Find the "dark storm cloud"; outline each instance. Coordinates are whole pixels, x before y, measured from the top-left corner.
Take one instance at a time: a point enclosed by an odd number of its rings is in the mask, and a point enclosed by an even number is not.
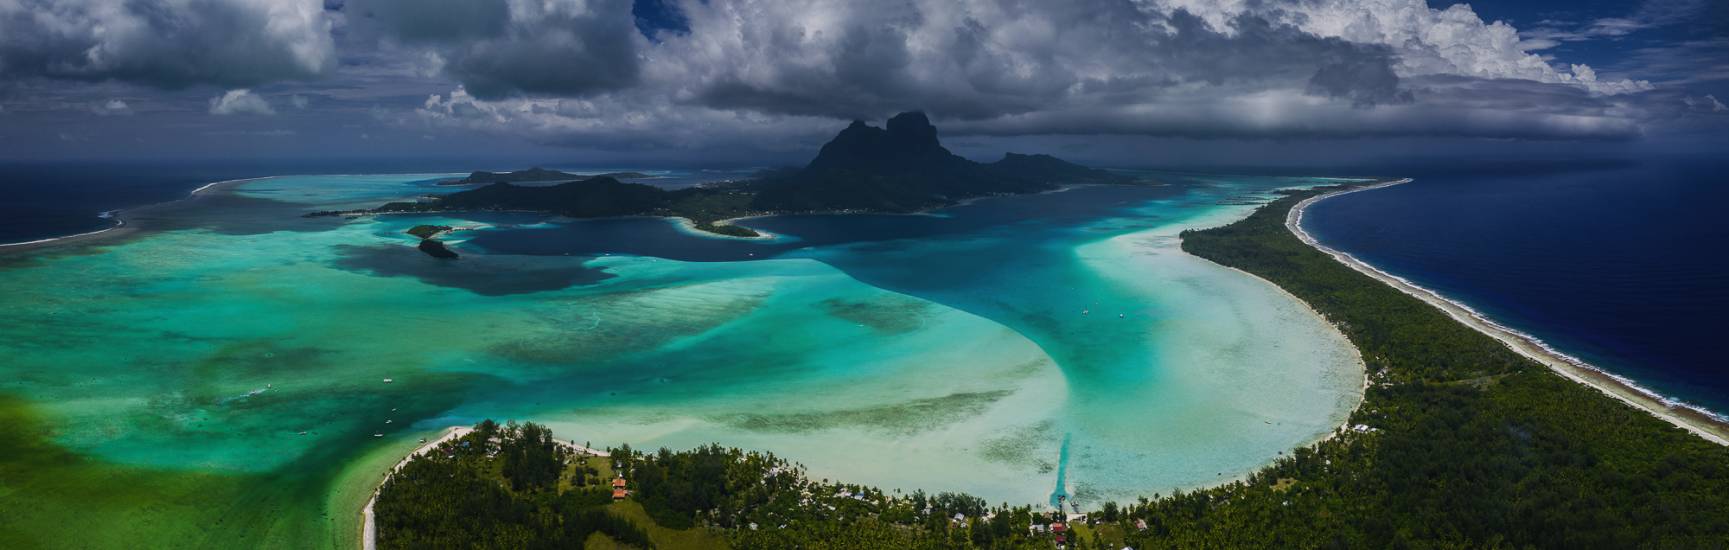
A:
[[[1161,108],[1149,110],[1132,106],[1100,105],[1064,110],[1052,110],[978,121],[961,121],[946,127],[951,131],[974,135],[1003,136],[1060,134],[1069,135],[1140,135],[1202,139],[1325,139],[1377,137],[1423,137],[1616,141],[1642,136],[1642,124],[1658,115],[1644,102],[1635,103],[1593,96],[1578,88],[1507,79],[1481,79],[1451,76],[1430,76],[1406,80],[1411,96],[1407,101],[1381,105],[1367,110],[1355,104],[1317,103],[1299,93],[1260,93],[1227,100],[1206,97],[1170,96],[1158,102]]]
[[[445,73],[462,84],[478,98],[500,98],[518,95],[581,96],[622,89],[637,84],[642,70],[639,50],[648,44],[636,30],[629,2],[618,0],[587,2],[549,2],[514,0],[350,0],[343,8],[362,32],[376,32],[385,39],[428,48],[439,56]]]
[[[1339,59],[1320,66],[1308,82],[1308,91],[1318,95],[1349,99],[1356,106],[1363,107],[1389,103],[1408,103],[1412,101],[1412,93],[1399,87],[1399,79],[1387,63],[1361,59]]]
[[[543,144],[637,152],[753,149],[778,153],[808,148],[851,118],[877,119],[910,108],[931,112],[946,136],[1146,136],[1240,142],[1364,137],[1610,141],[1636,138],[1679,125],[1719,129],[1723,41],[1715,36],[1647,45],[1602,70],[1530,53],[1511,24],[1484,21],[1464,3],[1433,10],[1422,0],[1335,0],[1204,2],[1193,0],[645,0],[634,4],[621,0],[0,0],[0,106],[11,124],[42,124],[11,135],[60,131],[100,135],[105,129],[167,124],[241,125],[251,132],[341,133],[361,144],[381,135],[429,141],[461,137],[512,145]]]
[[[92,81],[116,80],[166,88],[179,88],[199,84],[242,86],[287,79],[311,78],[325,72],[334,61],[328,23],[318,0],[190,0],[176,3],[164,0],[23,0],[0,3],[0,75],[6,78],[39,77]]]
[[[383,32],[406,42],[450,42],[471,39],[495,39],[503,35],[510,20],[509,8],[505,1],[449,0],[348,0],[340,8],[356,20],[357,25],[363,22],[375,22]]]

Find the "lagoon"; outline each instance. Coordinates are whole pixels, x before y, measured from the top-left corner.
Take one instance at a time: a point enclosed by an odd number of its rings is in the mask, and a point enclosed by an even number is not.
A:
[[[35,251],[0,260],[0,401],[5,414],[28,450],[0,460],[8,474],[0,539],[69,536],[103,546],[169,541],[292,546],[350,540],[353,486],[376,482],[377,462],[437,428],[489,418],[534,419],[591,446],[687,447],[710,442],[776,452],[825,477],[910,491],[965,491],[995,502],[1044,503],[1059,495],[1087,504],[1215,484],[1236,478],[1334,430],[1361,399],[1362,363],[1343,335],[1269,283],[1181,253],[1177,233],[1236,220],[1281,188],[1337,183],[1326,179],[1159,174],[1159,186],[1086,186],[1042,195],[990,198],[924,215],[788,216],[743,221],[779,236],[771,241],[694,237],[661,219],[567,220],[527,214],[456,214],[303,219],[302,211],[353,208],[434,191],[441,174],[279,177],[241,183],[138,218],[145,230],[117,240]],[[472,227],[446,238],[463,259],[442,263],[416,252],[406,228],[425,223]]]

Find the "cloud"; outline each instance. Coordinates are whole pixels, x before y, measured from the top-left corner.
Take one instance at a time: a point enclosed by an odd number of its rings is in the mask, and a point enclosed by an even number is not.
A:
[[[209,112],[214,115],[232,115],[241,114],[274,115],[275,111],[269,103],[262,97],[254,94],[248,89],[234,89],[209,100]]]
[[[1040,3],[920,1],[883,3],[769,2],[747,1],[684,4],[690,33],[666,39],[651,51],[650,78],[686,92],[678,100],[715,108],[844,118],[881,115],[916,106],[951,117],[977,119],[1036,111],[1071,102],[1133,100],[1184,87],[1296,89],[1361,105],[1404,101],[1389,48],[1312,35],[1254,14],[1237,14],[1215,28],[1185,10],[1157,11],[1117,2]]]
[[[1544,48],[1556,46],[1561,42],[1577,42],[1600,39],[1617,40],[1640,31],[1670,26],[1688,22],[1699,17],[1722,17],[1724,13],[1709,13],[1713,9],[1723,12],[1723,7],[1720,2],[1715,7],[1707,0],[1646,0],[1633,12],[1625,16],[1599,18],[1581,24],[1556,21],[1542,21],[1539,26],[1520,32],[1526,39]]]
[[[922,107],[938,117],[949,135],[1132,134],[1210,139],[1385,136],[1616,140],[1637,137],[1644,131],[1640,103],[1608,99],[1649,89],[1648,82],[1600,79],[1591,67],[1576,64],[1563,71],[1520,49],[1517,31],[1502,23],[1485,23],[1464,5],[1433,11],[1419,0],[1375,0],[1362,4],[1325,0],[1274,7],[1204,3],[908,1],[877,3],[736,0],[679,4],[689,33],[661,34],[661,41],[645,48],[642,81],[628,90],[569,99],[488,97],[461,89],[432,96],[410,120],[416,123],[527,135],[539,141],[617,147],[713,144],[742,136],[785,143],[800,135],[818,139],[833,129],[809,121],[881,117],[900,110]],[[789,126],[784,132],[736,128],[744,123]],[[718,136],[710,141],[686,129],[698,128]]]
[[[1491,80],[1434,75],[1410,80],[1416,102],[1378,106],[1369,110],[1290,91],[1267,91],[1220,97],[1203,92],[1164,97],[1155,109],[1143,104],[1101,105],[1063,111],[1045,111],[987,120],[957,122],[944,127],[951,133],[1000,136],[1039,134],[1099,135],[1145,135],[1199,139],[1280,139],[1392,137],[1445,137],[1544,140],[1626,140],[1642,135],[1643,113],[1620,102],[1607,100],[1574,88],[1512,80]]]
[[[94,81],[114,80],[167,88],[181,88],[198,84],[249,85],[285,79],[308,78],[322,74],[335,62],[330,22],[318,0],[0,0],[0,75],[8,78],[33,77]]]
[[[123,100],[117,99],[110,99],[91,107],[91,112],[101,116],[126,116],[134,114],[128,103]]]
[[[1704,112],[1719,113],[1729,111],[1729,108],[1712,95],[1708,94],[1701,97],[1688,96],[1683,98],[1684,104],[1691,110]]]
[[[444,73],[460,82],[475,96],[491,98],[525,95],[581,96],[622,89],[637,84],[641,70],[639,52],[649,44],[635,29],[629,1],[615,0],[353,0],[343,10],[359,16],[362,28],[388,41],[427,48],[434,52]]]
[[[297,131],[285,129],[273,129],[271,130],[216,130],[203,132],[204,135],[214,136],[237,137],[268,137],[272,138],[285,137],[293,137],[299,134]]]
[[[1135,135],[1207,139],[1329,139],[1375,137],[1444,137],[1535,140],[1628,140],[1644,135],[1644,122],[1658,116],[1637,104],[1596,95],[1575,87],[1508,79],[1496,80],[1431,75],[1408,80],[1413,101],[1363,107],[1351,101],[1316,95],[1300,88],[1264,90],[1239,89],[1224,93],[1208,86],[1163,90],[1155,97],[1132,101],[1067,102],[1041,109],[982,118],[948,118],[938,122],[945,136],[1104,135]],[[522,136],[537,142],[607,149],[712,148],[748,143],[767,151],[802,150],[829,137],[843,125],[829,116],[755,112],[693,105],[635,104],[614,99],[514,99],[488,102],[459,90],[430,97],[412,118],[395,121]]]
[[[1729,81],[1729,35],[1697,40],[1691,40],[1637,48],[1613,66],[1623,71],[1638,71],[1649,76],[1660,85],[1673,88],[1700,85],[1714,86],[1718,83]],[[1729,12],[1729,2],[1724,2],[1725,9]]]
[[[1585,65],[1574,65],[1572,73],[1560,71],[1531,51],[1542,44],[1521,40],[1518,30],[1505,22],[1484,22],[1467,3],[1455,3],[1444,9],[1430,9],[1424,0],[1313,0],[1288,4],[1216,3],[1194,0],[1154,0],[1161,5],[1183,6],[1203,14],[1211,22],[1248,12],[1257,13],[1321,37],[1334,37],[1358,44],[1378,44],[1391,48],[1399,62],[1393,66],[1399,77],[1434,75],[1465,76],[1495,79],[1516,79],[1572,85],[1600,94],[1630,93],[1652,89],[1648,82],[1631,80],[1602,80],[1579,77],[1577,70]]]
[[[116,80],[159,86],[218,84],[230,91],[215,98],[200,90],[182,92],[177,102],[153,97],[151,114],[206,107],[211,114],[274,114],[272,103],[250,91],[274,80],[323,77],[321,81],[267,87],[301,122],[329,112],[374,117],[412,135],[487,132],[549,144],[639,150],[752,147],[772,151],[807,149],[852,118],[877,119],[908,108],[930,111],[948,137],[1094,133],[1204,139],[1261,139],[1436,136],[1536,140],[1626,140],[1682,119],[1703,98],[1684,86],[1729,77],[1724,39],[1641,48],[1625,63],[1595,67],[1543,55],[1563,39],[1539,37],[1501,21],[1485,21],[1465,3],[1434,10],[1423,0],[1073,0],[1059,3],[1031,0],[663,0],[642,11],[623,0],[327,0],[327,8],[298,0],[0,0],[0,30],[29,33],[0,35],[0,75],[41,77],[0,82],[0,92],[26,99],[37,82],[66,87],[65,79]],[[81,110],[108,97],[136,97],[131,85],[105,82],[51,100],[21,99],[17,111]],[[1640,12],[1622,18],[1644,25],[1667,24]],[[228,62],[226,49],[258,63],[257,67]],[[1630,26],[1601,20],[1597,33]],[[43,18],[70,25],[22,25]],[[18,10],[17,6],[44,8],[45,16]],[[84,51],[126,52],[85,57]]]
[[[511,134],[539,143],[619,150],[743,148],[756,151],[802,151],[845,125],[826,117],[767,115],[752,112],[674,105],[655,100],[641,101],[634,98],[613,96],[589,99],[513,98],[491,101],[478,98],[459,87],[447,94],[433,94],[408,117],[386,112],[374,113],[382,122]]]

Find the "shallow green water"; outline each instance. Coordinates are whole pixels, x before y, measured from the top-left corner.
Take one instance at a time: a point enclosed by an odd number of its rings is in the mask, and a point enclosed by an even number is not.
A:
[[[150,216],[160,231],[101,246],[40,252],[0,263],[0,410],[25,444],[0,459],[0,547],[49,545],[60,536],[101,546],[318,545],[344,540],[355,503],[327,498],[339,485],[377,481],[366,469],[429,429],[489,417],[529,418],[550,423],[562,437],[606,445],[685,447],[711,441],[783,453],[823,476],[890,487],[969,491],[995,502],[1043,502],[1056,491],[1090,503],[1214,483],[1245,473],[1335,427],[1360,397],[1361,367],[1343,338],[1271,285],[1179,253],[1174,236],[1183,228],[1224,223],[1253,207],[1233,203],[1309,179],[1195,179],[1150,191],[1076,190],[1058,195],[998,199],[951,211],[928,234],[905,235],[896,219],[830,218],[813,222],[882,238],[765,242],[744,261],[684,261],[632,255],[486,254],[484,246],[455,244],[463,259],[440,263],[418,253],[402,230],[419,223],[486,226],[454,237],[596,231],[599,225],[504,216],[301,219],[299,211],[368,204],[430,191],[425,176],[323,176],[263,179]],[[739,243],[691,238],[688,254]],[[1070,206],[1063,216],[1042,205]]]

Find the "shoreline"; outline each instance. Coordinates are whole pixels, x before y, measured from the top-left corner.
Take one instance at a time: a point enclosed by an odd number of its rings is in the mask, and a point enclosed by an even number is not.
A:
[[[1362,374],[1354,404],[1344,413],[1339,425],[1322,434],[1290,449],[1313,448],[1342,435],[1352,427],[1351,418],[1366,402],[1368,391],[1372,384],[1371,375],[1363,358],[1362,351],[1340,330],[1336,324],[1307,302],[1284,288],[1260,276],[1238,268],[1217,263],[1184,251],[1181,245],[1181,232],[1177,237],[1179,244],[1175,248],[1177,252],[1208,264],[1231,271],[1265,285],[1300,306],[1303,311],[1330,328],[1344,340]],[[1275,463],[1267,463],[1227,478],[1199,485],[1194,488],[1205,490],[1245,481],[1254,474],[1270,468]],[[1225,226],[1244,219],[1255,210],[1251,209],[1242,216],[1213,226],[1198,226],[1185,229],[1199,231]],[[1306,190],[1310,187],[1292,187],[1286,189]],[[1265,201],[1255,208],[1269,204],[1273,201]]]
[[[131,234],[141,229],[139,225],[128,220],[128,214],[137,214],[195,199],[208,192],[236,184],[272,178],[278,176],[265,176],[260,177],[224,180],[207,183],[191,191],[182,198],[134,207],[110,210],[98,217],[113,219],[115,224],[106,228],[87,232],[14,243],[0,243],[0,253],[19,252],[72,244],[89,242]]]
[[[1352,355],[1358,366],[1362,368],[1363,373],[1356,400],[1356,404],[1347,411],[1341,423],[1326,434],[1293,449],[1314,447],[1341,435],[1351,427],[1351,418],[1362,406],[1366,401],[1368,391],[1372,384],[1371,375],[1363,358],[1361,350],[1341,331],[1335,323],[1299,297],[1274,283],[1257,275],[1234,267],[1214,264],[1258,281],[1270,287],[1301,306],[1309,314],[1337,332],[1347,343]],[[1208,260],[1195,256],[1204,262]]]
[[[1325,193],[1304,199],[1290,209],[1285,220],[1286,228],[1303,243],[1332,257],[1340,263],[1434,307],[1461,323],[1500,342],[1511,350],[1548,368],[1554,373],[1591,388],[1719,445],[1729,446],[1729,421],[1710,411],[1663,395],[1622,376],[1604,370],[1559,351],[1540,339],[1498,323],[1461,302],[1370,265],[1347,253],[1327,247],[1303,229],[1301,223],[1307,207],[1324,199],[1356,192],[1378,189],[1411,182],[1411,177]]]
[[[374,507],[383,486],[397,472],[415,457],[421,456],[437,448],[440,444],[463,436],[474,431],[473,427],[463,426],[451,426],[444,429],[441,435],[416,448],[401,459],[387,471],[371,492],[370,497],[360,511],[361,519],[361,535],[360,547],[364,550],[375,550],[377,543],[377,533],[375,520]],[[608,453],[577,445],[573,442],[560,441],[555,438],[553,442],[567,447],[576,453],[599,457],[610,457]]]

